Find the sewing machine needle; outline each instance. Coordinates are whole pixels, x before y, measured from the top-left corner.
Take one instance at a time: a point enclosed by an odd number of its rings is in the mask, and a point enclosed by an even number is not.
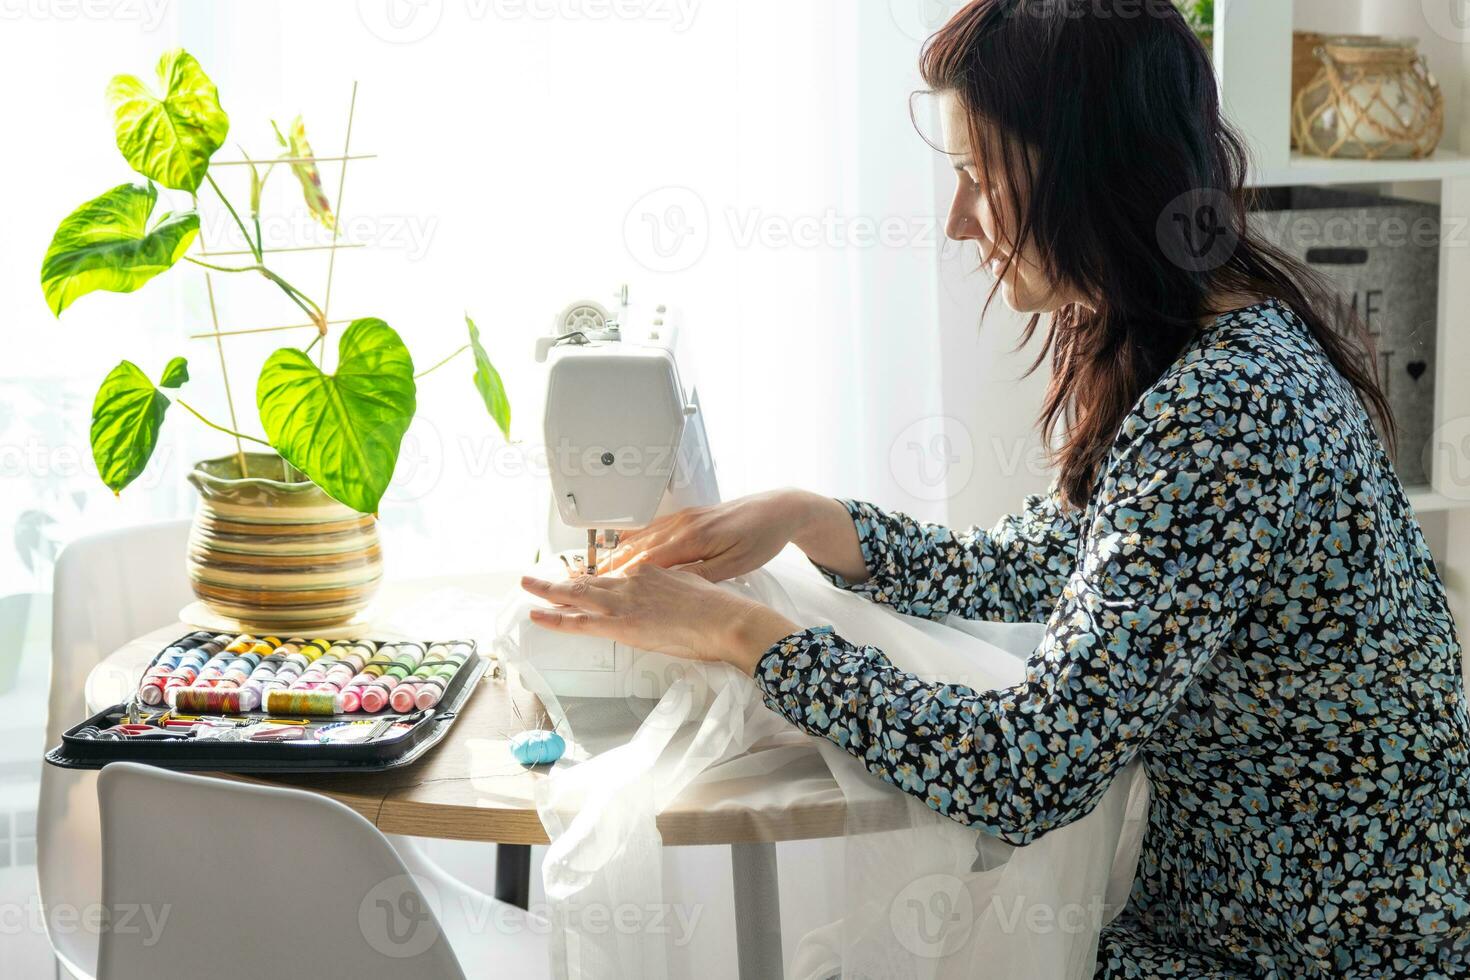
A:
[[[597,575],[597,541],[598,533],[596,529],[588,529],[587,561],[586,568],[588,574],[593,575]]]

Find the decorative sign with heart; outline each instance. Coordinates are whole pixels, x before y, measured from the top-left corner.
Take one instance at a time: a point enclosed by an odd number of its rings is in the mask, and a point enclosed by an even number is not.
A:
[[[1354,312],[1372,335],[1380,379],[1393,413],[1397,437],[1396,469],[1405,486],[1423,486],[1432,482],[1425,454],[1435,427],[1435,362],[1437,342],[1441,219],[1436,205],[1332,188],[1297,187],[1272,189],[1250,216],[1253,228],[1330,279],[1344,310]]]

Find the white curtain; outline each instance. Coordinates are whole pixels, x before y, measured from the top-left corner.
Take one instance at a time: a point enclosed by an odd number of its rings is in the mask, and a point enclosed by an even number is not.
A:
[[[917,421],[942,416],[932,153],[910,124],[908,96],[917,86],[917,36],[885,3],[783,3],[776,0],[427,0],[335,0],[306,4],[184,2],[177,11],[178,36],[216,77],[245,145],[270,146],[264,120],[303,113],[318,154],[340,152],[351,81],[359,81],[352,150],[379,156],[350,164],[342,220],[372,247],[339,254],[332,315],[381,314],[402,333],[422,364],[460,345],[464,311],[474,314],[512,391],[515,446],[505,447],[477,409],[463,364],[431,376],[385,516],[394,573],[406,571],[413,550],[443,569],[517,560],[534,552],[546,485],[537,477],[541,380],[530,355],[533,341],[568,302],[585,297],[610,305],[618,285],[679,310],[726,495],[788,483],[917,505],[937,517],[936,502],[906,493],[913,481],[893,464],[894,437]],[[225,299],[244,317],[290,314],[251,281]],[[308,283],[323,276],[323,256],[282,257]],[[237,341],[243,366],[271,345]],[[283,180],[277,206],[300,210]]]
[[[1030,412],[993,412],[1009,398],[1021,362],[990,363],[1015,335],[1003,318],[975,342],[979,287],[966,254],[943,246],[942,216],[951,177],[909,121],[919,43],[956,3],[744,0],[172,0],[119,0],[95,5],[6,5],[0,39],[15,125],[4,164],[13,188],[0,269],[12,342],[5,362],[0,464],[8,476],[0,521],[64,539],[93,529],[189,511],[193,500],[180,478],[195,459],[229,450],[231,442],[175,412],[155,467],[116,501],[95,480],[86,439],[88,407],[101,375],[124,356],[147,364],[185,353],[193,365],[190,399],[219,420],[228,418],[214,344],[185,338],[211,323],[201,271],[181,266],[133,295],[88,295],[58,321],[45,308],[37,280],[40,258],[59,218],[82,201],[133,176],[115,151],[102,89],[114,72],[149,75],[159,52],[179,44],[194,52],[217,83],[233,124],[221,160],[276,152],[269,121],[303,116],[318,155],[341,153],[353,83],[358,82],[352,151],[343,197],[343,241],[366,246],[337,253],[331,316],[383,315],[426,366],[462,344],[465,311],[477,319],[513,394],[513,445],[506,446],[476,406],[464,362],[429,377],[384,515],[392,575],[485,567],[534,553],[544,492],[538,462],[540,377],[530,357],[532,341],[573,298],[611,299],[619,284],[680,310],[727,495],[788,483],[881,500],[932,518],[991,516],[990,473],[998,470],[1010,501]],[[299,322],[293,307],[257,277],[214,277],[224,328]],[[327,241],[307,217],[289,172],[275,173],[265,195],[267,243],[286,247]],[[259,432],[251,397],[258,363],[291,333],[225,341],[240,427]],[[279,253],[273,264],[320,301],[325,295],[327,252]],[[207,191],[201,201],[210,249],[240,247],[227,214]],[[0,569],[9,590],[44,585],[33,561],[7,551]],[[240,204],[247,193],[246,170],[219,170],[223,187]],[[329,197],[337,197],[338,165],[322,165]],[[1040,480],[1029,463],[1018,486],[1030,490]]]

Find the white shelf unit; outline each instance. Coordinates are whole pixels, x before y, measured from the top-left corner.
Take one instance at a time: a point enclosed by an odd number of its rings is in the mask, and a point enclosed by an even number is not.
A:
[[[1467,79],[1470,75],[1470,45],[1465,37],[1448,37],[1426,18],[1426,5],[1405,0],[1216,0],[1215,54],[1225,114],[1245,136],[1254,159],[1250,183],[1260,187],[1298,185],[1377,185],[1389,193],[1439,203],[1444,234],[1440,252],[1440,290],[1437,332],[1435,430],[1454,435],[1463,426],[1464,437],[1436,439],[1432,486],[1411,488],[1410,498],[1425,525],[1460,622],[1467,623],[1470,612],[1470,240],[1470,125],[1465,125]],[[1290,149],[1290,97],[1294,30],[1416,37],[1446,97],[1446,133],[1438,151],[1428,159],[1408,161],[1329,160],[1305,156]]]
[[[1383,161],[1330,159],[1309,156],[1293,151],[1285,164],[1272,167],[1258,166],[1252,177],[1253,186],[1267,187],[1296,185],[1369,184],[1452,180],[1470,177],[1470,156],[1441,148],[1428,158],[1416,160]]]

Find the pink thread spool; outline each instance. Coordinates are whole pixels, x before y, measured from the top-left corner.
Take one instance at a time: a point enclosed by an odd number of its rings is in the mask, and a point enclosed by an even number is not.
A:
[[[328,670],[338,662],[340,646],[333,646],[309,663],[300,675],[296,686],[300,689],[310,690],[319,689],[325,681]]]
[[[365,689],[362,698],[363,710],[374,713],[382,710],[390,703],[393,691],[415,673],[425,658],[425,648],[419,644],[411,642],[398,642],[389,652],[395,655],[376,683]]]
[[[238,686],[244,683],[251,675],[258,664],[260,658],[250,654],[238,656],[227,666],[221,678],[233,686]]]
[[[145,704],[154,705],[161,703],[163,699],[165,686],[170,676],[183,658],[178,656],[167,661],[161,661],[148,669],[140,686],[138,694],[140,700]]]
[[[472,648],[468,643],[458,642],[453,644],[438,644],[430,648],[428,659],[416,693],[415,704],[420,710],[436,706],[450,681],[469,656]]]
[[[165,683],[163,692],[166,699],[170,692],[191,685],[197,677],[198,670],[191,666],[187,666],[176,670]]]
[[[414,709],[419,685],[405,681],[395,686],[391,693],[389,703],[394,711],[400,713],[407,713]]]
[[[327,670],[324,676],[324,682],[339,688],[347,686],[355,675],[360,671],[361,663],[355,663],[350,659],[345,659],[333,665]]]
[[[341,710],[345,713],[350,713],[358,711],[361,702],[362,686],[348,686],[340,691],[338,696],[341,704]]]
[[[214,686],[224,676],[224,672],[229,663],[233,662],[238,654],[227,648],[209,659],[200,669],[194,681],[192,686]]]
[[[333,685],[339,690],[352,684],[356,676],[361,673],[366,663],[375,653],[374,647],[368,642],[360,641],[346,648],[338,661],[329,668],[325,676],[325,681]]]
[[[305,691],[314,690],[323,682],[322,672],[314,672],[309,669],[297,677],[290,685],[289,690],[301,690]]]
[[[345,712],[358,711],[361,707],[362,699],[369,686],[376,683],[382,671],[392,661],[382,654],[377,654],[353,677],[341,693]]]
[[[396,679],[389,677],[384,677],[377,680],[371,685],[364,688],[361,695],[360,706],[362,711],[373,713],[381,712],[387,705],[390,697],[390,689],[396,685]]]

